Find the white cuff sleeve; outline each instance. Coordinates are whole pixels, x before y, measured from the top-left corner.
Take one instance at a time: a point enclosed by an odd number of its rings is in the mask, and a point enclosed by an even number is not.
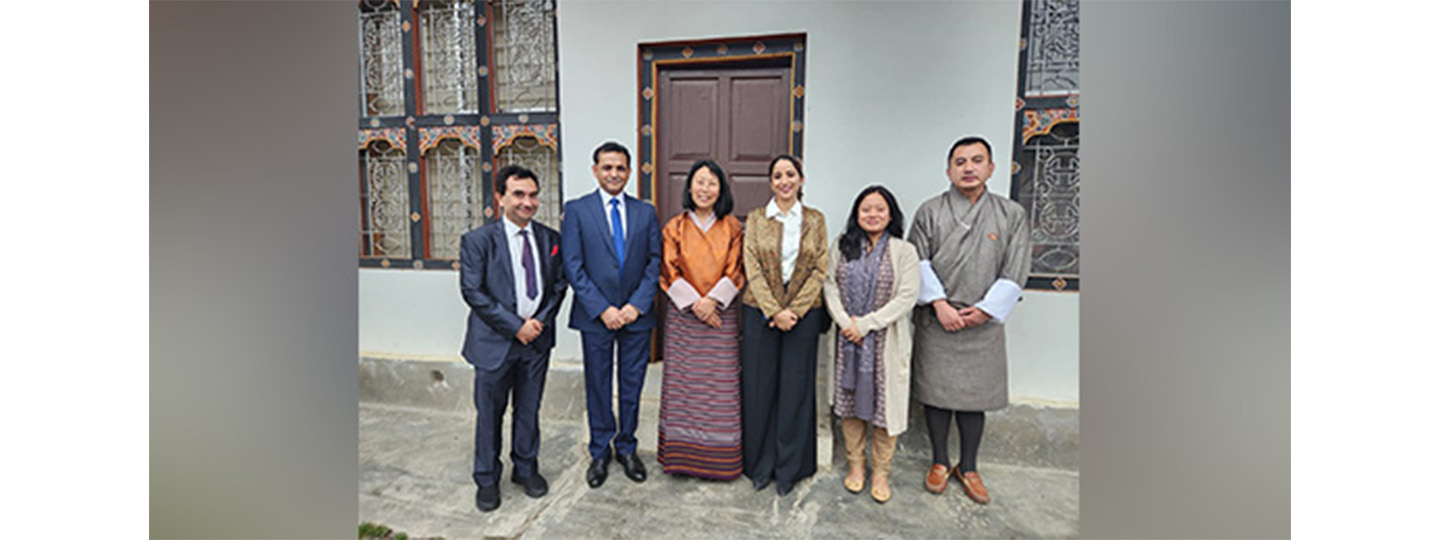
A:
[[[919,295],[917,299],[917,305],[928,305],[935,300],[949,298],[945,290],[938,277],[933,270],[929,260],[920,262],[920,266],[921,282]]]
[[[738,294],[739,290],[728,277],[722,277],[720,281],[712,288],[706,296],[715,300],[720,304],[721,309],[728,309],[729,305]]]
[[[986,293],[983,299],[974,305],[989,315],[995,322],[1003,323],[1021,296],[1021,287],[1016,283],[1010,280],[1002,278],[994,283]]]
[[[682,278],[679,278],[671,284],[667,292],[668,296],[679,308],[683,309],[687,308],[700,299],[700,295],[693,286]]]

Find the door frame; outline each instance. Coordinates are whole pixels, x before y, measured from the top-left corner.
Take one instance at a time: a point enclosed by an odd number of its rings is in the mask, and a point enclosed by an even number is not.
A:
[[[640,143],[638,148],[639,198],[653,203],[657,188],[656,183],[654,159],[658,152],[658,138],[655,133],[655,119],[658,113],[658,78],[661,67],[689,64],[712,64],[723,67],[731,63],[753,62],[757,60],[784,59],[791,70],[790,137],[788,142],[789,154],[803,158],[806,33],[783,34],[643,43],[637,44],[637,139]]]

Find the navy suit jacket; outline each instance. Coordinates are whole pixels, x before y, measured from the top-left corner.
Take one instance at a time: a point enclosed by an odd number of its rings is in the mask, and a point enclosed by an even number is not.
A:
[[[512,346],[525,348],[514,335],[525,322],[516,312],[515,284],[509,247],[503,222],[498,220],[463,234],[461,241],[460,285],[462,296],[470,309],[462,354],[469,363],[477,367],[495,368],[506,358]],[[553,229],[532,220],[530,225],[539,259],[541,301],[534,317],[544,325],[543,333],[527,346],[539,353],[547,352],[553,347],[555,339],[555,320],[558,309],[566,294],[567,285],[560,261],[560,235]]]
[[[609,332],[599,315],[610,306],[619,308],[629,303],[640,311],[641,315],[624,330],[650,330],[655,324],[653,301],[658,290],[661,255],[661,236],[654,206],[625,194],[626,232],[624,269],[620,268],[612,241],[612,230],[602,210],[602,200],[599,190],[565,203],[561,251],[565,273],[575,292],[575,301],[571,309],[570,328],[586,332]]]

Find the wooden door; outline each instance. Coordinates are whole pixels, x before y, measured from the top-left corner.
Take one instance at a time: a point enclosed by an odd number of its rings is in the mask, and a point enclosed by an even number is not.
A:
[[[743,220],[745,214],[769,201],[768,164],[774,156],[789,152],[790,98],[790,68],[782,67],[714,65],[702,68],[660,70],[656,134],[657,140],[656,204],[662,223],[682,211],[684,183],[690,168],[697,159],[714,159],[725,171],[735,198],[734,215]]]

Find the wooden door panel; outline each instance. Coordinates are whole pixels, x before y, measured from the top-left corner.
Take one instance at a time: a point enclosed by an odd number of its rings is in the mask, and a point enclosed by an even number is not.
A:
[[[669,103],[662,103],[662,140],[669,143],[661,157],[667,160],[693,160],[711,157],[717,145],[715,128],[720,104],[718,100],[720,81],[713,77],[687,78],[673,80],[669,89]]]
[[[684,181],[690,166],[696,159],[712,158],[718,146],[722,83],[719,73],[704,71],[666,71],[661,73],[659,94],[657,103],[660,121],[656,129],[657,144],[655,200],[658,216],[662,223],[681,211]]]
[[[682,211],[684,185],[689,169],[688,163],[683,167],[677,167],[659,180],[667,188],[659,191],[656,209],[662,226],[672,217]]]
[[[735,77],[730,81],[729,106],[731,127],[730,131],[728,161],[737,162],[767,162],[778,153],[783,153],[787,147],[784,127],[788,122],[787,84],[779,73],[769,75],[753,77]]]
[[[768,165],[773,156],[789,152],[787,127],[789,123],[789,69],[765,68],[736,73],[731,80],[728,111],[731,128],[728,134],[729,151],[725,163],[731,179],[737,217],[743,218],[750,210],[764,205],[771,196],[768,177]]]
[[[731,173],[729,177],[735,205],[734,213],[738,219],[743,219],[750,211],[767,203],[771,196],[768,175],[763,169],[757,173]]]

